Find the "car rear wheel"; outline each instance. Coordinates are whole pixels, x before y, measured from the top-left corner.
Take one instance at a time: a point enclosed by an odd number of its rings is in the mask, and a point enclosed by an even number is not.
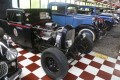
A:
[[[79,31],[79,35],[83,34],[84,33],[90,34],[90,35],[92,38],[94,42],[96,38],[96,35],[92,30],[88,29],[82,29]]]
[[[87,54],[91,52],[93,48],[93,41],[90,35],[89,34],[85,34],[86,36],[87,37],[83,37],[80,42],[79,49],[78,49],[80,53]]]
[[[56,48],[49,48],[44,51],[43,52],[41,58],[41,63],[44,70],[48,76],[56,80],[56,79],[60,79],[64,77],[67,73],[69,68],[68,67],[68,62],[66,57],[63,53],[63,52]]]

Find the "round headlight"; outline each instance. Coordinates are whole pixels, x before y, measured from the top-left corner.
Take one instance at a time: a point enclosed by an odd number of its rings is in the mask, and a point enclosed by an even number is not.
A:
[[[95,17],[94,18],[93,16],[92,21],[95,21]]]
[[[12,61],[16,59],[18,54],[17,50],[13,49],[14,48],[9,48],[6,52],[6,58],[10,61]]]

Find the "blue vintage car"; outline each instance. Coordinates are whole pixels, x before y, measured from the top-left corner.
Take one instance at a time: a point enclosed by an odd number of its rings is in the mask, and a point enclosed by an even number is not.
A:
[[[105,9],[103,8],[102,8],[94,6],[79,6],[79,9],[82,10],[86,10],[90,11],[90,14],[95,16],[99,16],[99,17],[104,19],[106,24],[107,27],[108,25],[109,29],[107,30],[111,29],[114,24],[116,24],[116,23],[115,19],[111,16],[110,15],[102,14],[100,13]]]
[[[98,37],[102,36],[105,32],[100,28],[97,26],[100,26],[101,28],[101,26],[104,27],[104,25],[100,23],[99,25],[98,24],[96,25],[94,24],[96,20],[94,15],[86,14],[88,15],[84,14],[80,14],[81,12],[81,11],[79,12],[78,10],[79,6],[75,4],[64,3],[60,2],[52,2],[48,4],[48,8],[52,10],[52,20],[57,23],[57,24],[61,26],[72,25],[72,27],[76,29],[76,33],[82,34],[81,33],[87,32],[92,35],[93,40],[94,40]],[[100,22],[97,18],[97,23],[98,23]]]

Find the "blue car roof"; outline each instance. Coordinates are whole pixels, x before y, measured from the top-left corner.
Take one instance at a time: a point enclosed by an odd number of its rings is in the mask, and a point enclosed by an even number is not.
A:
[[[61,2],[50,2],[49,5],[52,5],[50,4],[55,5],[66,5],[64,6],[70,5],[74,5],[78,6],[75,4],[73,4]]]
[[[79,7],[83,7],[92,8],[102,8],[102,7],[90,6],[79,5]]]
[[[79,5],[80,7],[84,7],[95,8],[97,6],[87,6]]]

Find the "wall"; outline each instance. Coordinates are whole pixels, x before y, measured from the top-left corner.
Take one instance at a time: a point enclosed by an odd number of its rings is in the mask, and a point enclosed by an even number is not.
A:
[[[20,6],[19,6],[20,8],[24,8],[25,9],[25,8],[30,8],[31,7],[31,8],[47,8],[47,5],[49,2],[66,2],[66,3],[71,3],[74,4],[74,0],[19,0],[19,2],[18,2]],[[18,8],[18,6],[17,6],[18,5],[16,1],[18,1],[18,0],[12,0],[12,4],[14,8]],[[31,3],[30,2],[31,2]],[[16,4],[17,4],[17,5]]]
[[[6,15],[6,9],[11,8],[12,8],[11,0],[0,0],[0,19],[3,19],[7,17],[5,17]]]

